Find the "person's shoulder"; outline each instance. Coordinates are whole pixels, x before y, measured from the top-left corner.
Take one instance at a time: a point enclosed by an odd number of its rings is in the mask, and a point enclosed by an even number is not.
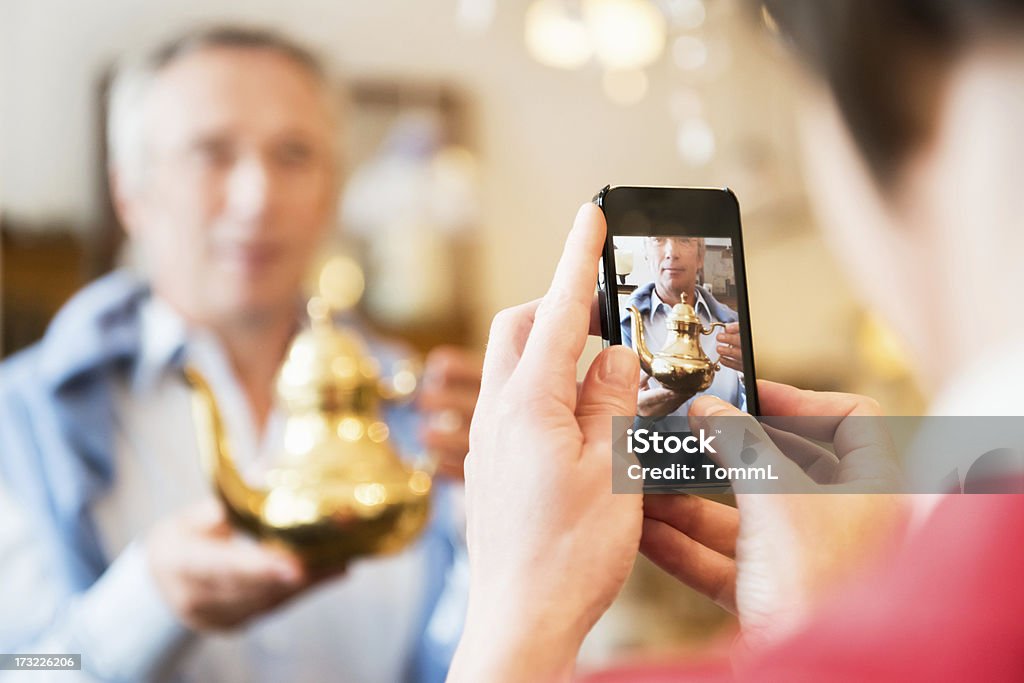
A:
[[[639,286],[630,294],[628,301],[628,306],[633,306],[637,308],[641,314],[646,314],[650,312],[652,305],[652,294],[654,290],[655,284],[653,281]],[[624,321],[629,319],[629,315],[628,311],[624,310],[620,312],[621,317]]]
[[[697,288],[707,305],[712,317],[717,321],[724,322],[736,322],[739,316],[737,312],[727,305],[719,301],[713,296],[709,290],[697,284]]]
[[[82,288],[61,307],[48,326],[42,339],[6,359],[0,366],[4,387],[13,385],[15,389],[27,382],[48,386],[56,386],[80,372],[127,353],[130,349],[138,323],[139,303],[148,293],[148,288],[139,277],[123,269],[105,275]]]
[[[41,346],[41,342],[37,342],[14,353],[0,364],[0,404],[8,404],[12,402],[22,400],[25,391],[37,384],[37,369]]]
[[[60,308],[47,330],[44,340],[54,334],[60,334],[82,326],[93,328],[134,313],[140,297],[148,292],[148,287],[138,275],[126,269],[121,269],[110,272],[89,283],[77,292]]]
[[[643,305],[650,306],[653,292],[656,284],[652,281],[639,286],[631,293],[629,300],[630,304],[639,306]]]

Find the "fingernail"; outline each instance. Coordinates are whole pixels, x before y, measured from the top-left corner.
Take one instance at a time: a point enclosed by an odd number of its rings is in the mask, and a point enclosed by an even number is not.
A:
[[[697,417],[705,417],[723,406],[731,405],[715,396],[706,395],[697,398],[691,404],[689,415]]]
[[[633,389],[634,379],[636,372],[637,359],[633,353],[623,347],[612,347],[602,354],[596,378],[604,385],[618,389]]]

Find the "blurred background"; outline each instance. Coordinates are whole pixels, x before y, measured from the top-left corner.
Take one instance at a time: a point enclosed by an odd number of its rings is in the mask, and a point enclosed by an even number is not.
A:
[[[329,0],[178,0],[172,4],[129,0],[3,0],[0,6],[0,215],[2,226],[2,351],[5,356],[39,338],[53,313],[80,286],[123,260],[121,233],[111,210],[105,176],[103,95],[115,59],[196,23],[238,22],[273,26],[311,45],[337,71],[339,98],[347,90],[347,187],[338,219],[338,243],[359,260],[369,281],[362,312],[379,329],[403,337],[422,350],[446,341],[481,348],[494,312],[543,294],[576,209],[605,184],[731,186],[743,210],[754,349],[760,377],[810,387],[875,395],[890,414],[916,414],[922,399],[907,372],[897,340],[857,303],[817,232],[800,176],[796,100],[801,78],[771,30],[771,20],[740,0],[443,0],[340,2]],[[620,602],[590,638],[583,657],[595,664],[634,653],[699,649],[730,632],[731,623],[717,610],[643,564]]]

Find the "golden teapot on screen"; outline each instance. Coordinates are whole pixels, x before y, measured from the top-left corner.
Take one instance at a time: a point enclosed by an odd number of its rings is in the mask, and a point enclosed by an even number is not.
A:
[[[417,387],[417,374],[408,362],[386,380],[360,338],[334,325],[331,313],[352,298],[352,292],[331,295],[312,298],[307,307],[311,324],[293,340],[276,382],[277,400],[286,412],[283,450],[267,473],[264,487],[253,486],[242,476],[232,456],[216,401],[207,381],[192,367],[184,371],[193,394],[193,412],[203,464],[233,523],[256,536],[281,543],[302,557],[308,567],[322,568],[341,567],[353,558],[397,551],[415,539],[426,526],[432,481],[429,472],[404,464],[391,442],[388,426],[380,417],[381,402],[408,399]],[[345,279],[337,272],[328,271],[329,265],[320,276],[322,296]],[[362,292],[361,273],[355,298]]]
[[[715,322],[705,328],[690,305],[686,302],[685,293],[681,302],[673,306],[666,319],[667,337],[663,350],[653,352],[649,349],[641,313],[635,306],[630,306],[632,335],[635,349],[639,357],[641,368],[665,387],[688,399],[709,387],[721,366],[718,362],[710,360],[701,347],[700,336],[710,334],[717,327],[725,328],[725,323]]]

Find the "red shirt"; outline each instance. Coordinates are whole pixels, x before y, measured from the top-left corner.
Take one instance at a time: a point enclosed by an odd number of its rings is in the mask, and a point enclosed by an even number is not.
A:
[[[701,667],[655,665],[614,669],[584,679],[589,683],[662,683],[678,681],[754,680],[759,681],[1024,681],[1024,495],[952,495],[941,502],[927,522],[890,562],[863,576],[824,607],[800,633],[773,648],[757,654],[735,669],[723,663]]]

